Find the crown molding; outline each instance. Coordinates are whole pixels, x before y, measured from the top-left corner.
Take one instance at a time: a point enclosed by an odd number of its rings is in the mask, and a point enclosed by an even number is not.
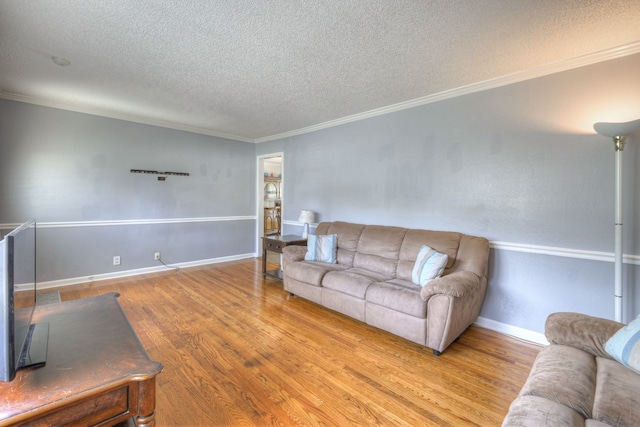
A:
[[[329,121],[322,123],[290,131],[259,138],[250,138],[219,132],[209,129],[135,115],[64,103],[51,100],[17,94],[0,90],[0,99],[4,99],[110,118],[194,133],[244,142],[259,143],[282,139],[333,127],[357,121],[461,96],[504,86],[560,72],[640,53],[640,40],[628,44],[541,66],[513,73],[430,95]]]
[[[255,143],[255,139],[214,131],[209,129],[145,117],[126,113],[103,110],[86,106],[74,105],[47,99],[17,94],[0,90],[0,99],[22,102],[42,106],[98,116],[165,128],[233,140],[245,142]]]
[[[254,139],[256,143],[282,139],[289,137],[312,132],[407,109],[457,97],[504,86],[548,75],[631,55],[640,52],[640,40],[628,44],[573,58],[509,74],[430,95],[357,114],[295,130],[261,138]]]

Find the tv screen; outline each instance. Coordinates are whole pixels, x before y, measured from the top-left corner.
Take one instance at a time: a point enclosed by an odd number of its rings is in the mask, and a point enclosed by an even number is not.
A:
[[[14,377],[17,370],[31,364],[29,351],[34,328],[31,322],[36,300],[36,222],[31,220],[7,234],[0,243],[0,361],[0,381],[11,381]]]

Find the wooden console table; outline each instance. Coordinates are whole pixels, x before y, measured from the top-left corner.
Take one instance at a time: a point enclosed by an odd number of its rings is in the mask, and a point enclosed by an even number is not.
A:
[[[40,368],[20,370],[12,382],[0,382],[0,426],[19,425],[40,426],[63,425],[91,425],[112,426],[128,420],[139,426],[153,426],[155,422],[155,377],[163,368],[161,363],[150,360],[117,300],[118,293],[109,293],[101,296],[36,307],[33,323],[49,322],[49,337],[46,366]]]
[[[263,237],[263,245],[262,268],[263,276],[268,275],[281,279],[283,278],[281,267],[280,269],[267,271],[267,251],[270,251],[282,254],[283,248],[290,245],[307,245],[307,240],[295,235],[285,235],[283,236],[271,236]]]

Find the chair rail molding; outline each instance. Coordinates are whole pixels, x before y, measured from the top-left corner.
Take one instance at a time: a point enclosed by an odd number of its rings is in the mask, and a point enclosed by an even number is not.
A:
[[[136,225],[168,224],[175,223],[189,223],[208,222],[233,221],[256,220],[256,215],[250,215],[248,216],[235,216],[213,217],[174,218],[146,219],[120,220],[75,221],[55,222],[37,222],[37,228],[56,228],[79,227],[117,226]],[[11,230],[21,225],[17,223],[10,223],[8,224],[0,224],[0,229]]]

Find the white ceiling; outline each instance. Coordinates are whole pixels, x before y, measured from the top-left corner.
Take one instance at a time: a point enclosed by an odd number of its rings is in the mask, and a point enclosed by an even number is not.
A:
[[[636,0],[349,0],[117,0],[1,0],[0,5],[0,97],[253,142],[258,142],[327,126],[395,108],[402,108],[447,96],[525,78],[640,51],[640,2]],[[52,62],[54,56],[67,59],[71,64],[63,67]]]

